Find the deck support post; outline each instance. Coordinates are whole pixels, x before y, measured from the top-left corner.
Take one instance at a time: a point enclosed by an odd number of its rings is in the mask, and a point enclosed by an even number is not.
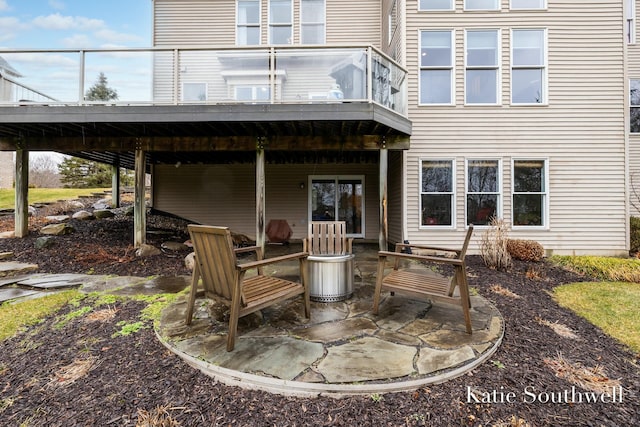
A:
[[[19,149],[16,151],[15,172],[15,200],[14,223],[14,231],[15,237],[21,238],[27,236],[29,232],[28,227],[28,215],[29,211],[28,206],[29,169],[29,151],[25,149]]]
[[[120,160],[118,155],[112,167],[112,199],[111,204],[112,208],[116,208],[120,207],[120,183],[121,185],[120,176]]]
[[[379,250],[388,250],[388,228],[387,213],[388,191],[388,186],[387,182],[388,178],[388,150],[383,142],[380,150],[379,169],[379,202],[380,200],[379,213],[380,216],[379,221],[380,224],[379,229]]]
[[[256,151],[256,212],[256,246],[260,247],[264,253],[266,241],[266,224],[265,199],[266,195],[265,180],[265,162],[264,141],[263,137],[259,137],[257,142]]]
[[[146,185],[146,169],[145,156],[146,154],[144,150],[136,149],[135,152],[135,173],[134,196],[134,246],[137,248],[146,243],[146,200],[145,195]]]

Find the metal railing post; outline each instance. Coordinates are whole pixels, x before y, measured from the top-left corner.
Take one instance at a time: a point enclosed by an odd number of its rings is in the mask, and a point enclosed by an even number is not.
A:
[[[79,61],[79,82],[78,105],[84,105],[84,88],[85,66],[85,53],[84,49],[79,51],[80,56]]]

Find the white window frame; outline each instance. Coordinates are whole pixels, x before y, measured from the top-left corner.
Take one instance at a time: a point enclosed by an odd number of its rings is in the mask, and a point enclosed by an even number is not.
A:
[[[325,44],[326,42],[326,0],[322,0],[323,6],[322,21],[306,21],[303,4],[305,3],[305,0],[300,0],[300,26],[299,24],[300,32],[300,44],[310,45]],[[311,43],[305,42],[304,37],[304,29],[305,25],[313,25],[315,26],[322,25],[323,28],[322,39],[319,43]]]
[[[629,107],[630,133],[637,135],[640,133],[640,78],[633,79],[633,78],[629,80]],[[638,118],[638,126],[633,126],[632,124],[635,118]]]
[[[520,5],[520,6],[516,3],[520,0],[510,0],[510,9],[513,10],[543,10],[547,9],[547,0],[538,0],[540,4],[539,6],[534,6]],[[532,1],[530,0],[524,0],[527,1]]]
[[[455,158],[420,158],[419,163],[419,190],[418,194],[419,218],[419,229],[432,229],[436,228],[441,229],[455,229],[456,225],[456,202],[457,198],[456,185],[456,162]],[[422,196],[426,194],[448,194],[451,198],[451,224],[423,224],[423,208]],[[451,166],[451,183],[452,187],[450,192],[424,192],[422,187],[423,179],[424,162],[450,162]]]
[[[503,0],[484,0],[493,2],[494,6],[488,8],[484,7],[476,8],[472,8],[468,7],[468,4],[469,0],[464,0],[464,6],[463,10],[466,11],[499,11],[501,6],[501,1]]]
[[[290,31],[290,35],[289,42],[283,44],[293,44],[293,0],[286,0],[290,3],[290,8],[289,21],[285,23],[273,23],[272,20],[271,5],[274,0],[268,0],[268,29],[269,27],[268,36],[269,44],[274,45],[273,38],[273,28],[278,27],[289,27]],[[279,45],[284,45],[281,43],[276,43]],[[282,1],[284,0],[277,0]]]
[[[474,29],[472,30],[465,30],[465,53],[464,57],[465,63],[465,70],[464,79],[465,83],[464,88],[464,93],[465,105],[501,105],[501,31],[498,29]],[[470,33],[474,33],[477,32],[494,32],[496,39],[496,61],[494,65],[469,65],[468,61],[469,47],[468,37]],[[495,98],[495,102],[468,102],[468,84],[470,83],[468,80],[468,72],[475,70],[495,70],[496,76]]]
[[[208,84],[205,82],[182,82],[181,100],[184,102],[194,102],[194,103],[207,101],[208,97]],[[185,96],[187,86],[194,86],[192,87],[198,86],[203,87],[204,91],[204,99],[186,99]]]
[[[451,11],[455,10],[455,1],[453,0],[448,0],[449,4],[449,8],[435,8],[426,6],[422,7],[422,0],[418,0],[418,10],[421,11]],[[424,0],[427,1],[429,0]]]
[[[233,86],[233,90],[234,100],[241,102],[260,103],[269,103],[271,100],[271,94],[269,93],[268,99],[258,99],[257,95],[259,91],[265,88],[270,92],[271,89],[269,84],[239,84]],[[252,95],[252,99],[238,99],[238,89],[251,89]]]
[[[360,220],[361,228],[360,233],[347,233],[347,237],[364,238],[366,234],[366,216],[365,218],[366,210],[366,190],[365,175],[309,175],[307,189],[308,187],[308,220],[309,222],[313,221],[313,181],[318,180],[333,180],[337,187],[340,180],[359,180],[362,186],[361,209],[361,215]],[[338,219],[338,204],[336,199],[336,204],[334,208],[333,217]]]
[[[418,100],[419,106],[450,106],[455,105],[455,36],[455,30],[451,29],[434,29],[432,30],[419,30],[419,34],[418,36],[420,45],[418,51],[418,64],[419,70],[418,77],[419,83]],[[446,66],[423,66],[421,58],[422,54],[422,34],[426,32],[448,32],[450,36],[450,65]],[[449,70],[450,78],[450,101],[447,103],[428,103],[422,101],[422,70]]]
[[[511,66],[510,75],[510,79],[511,83],[510,88],[510,104],[513,106],[546,106],[549,104],[548,95],[548,32],[546,28],[515,28],[511,30],[510,39],[510,62]],[[541,31],[543,34],[543,45],[540,47],[544,50],[542,59],[544,63],[540,64],[514,65],[514,33],[521,31]],[[539,102],[514,102],[514,70],[524,70],[526,69],[537,69],[541,70],[541,98]]]
[[[472,221],[468,217],[468,196],[476,194],[496,194],[496,198],[495,215],[500,218],[503,218],[503,187],[502,158],[488,158],[474,157],[465,159],[465,171],[464,173],[465,179],[464,212],[465,226],[467,226],[471,223],[478,227],[489,227],[489,224],[485,224],[479,225]],[[497,162],[497,189],[493,192],[470,192],[469,187],[469,167],[472,162]]]
[[[625,0],[625,10],[626,20],[625,25],[626,39],[628,44],[636,44],[636,0]]]
[[[240,44],[239,37],[239,28],[244,27],[242,28],[256,27],[256,24],[239,24],[239,4],[240,0],[236,0],[236,45],[241,46],[239,45],[245,46],[250,44]],[[259,32],[258,43],[259,46],[262,42],[261,32],[262,24],[261,20],[262,18],[262,12],[261,14],[262,6],[262,0],[255,0],[258,4],[258,9],[259,13],[257,27]],[[253,1],[251,0],[243,0],[246,1]]]
[[[388,12],[388,39],[387,43],[390,47],[397,27],[398,21],[398,11],[397,0],[392,0],[390,8]]]
[[[534,156],[529,157],[516,157],[511,159],[511,220],[512,230],[524,229],[529,230],[536,229],[545,230],[549,228],[549,162],[548,158],[541,158]],[[515,187],[515,167],[517,162],[526,162],[526,161],[543,163],[544,173],[542,179],[543,190],[539,192],[516,192]],[[542,225],[531,225],[515,224],[515,208],[514,197],[520,194],[538,194],[542,196],[541,219]]]

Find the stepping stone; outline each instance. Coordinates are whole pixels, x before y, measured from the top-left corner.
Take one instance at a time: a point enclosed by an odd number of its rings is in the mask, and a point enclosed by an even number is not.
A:
[[[38,293],[38,291],[34,290],[27,290],[16,288],[8,288],[4,289],[0,289],[0,303],[15,299],[24,297]]]
[[[36,275],[20,281],[16,282],[19,285],[28,286],[43,289],[48,289],[70,287],[75,287],[81,285],[86,277],[86,275],[76,274],[48,274],[44,275]]]
[[[262,373],[282,379],[293,380],[309,367],[313,363],[323,356],[324,349],[322,344],[308,342],[287,337],[276,337],[272,338],[242,338],[236,339],[235,347],[233,352],[220,351],[205,360],[208,362],[226,368],[249,373]]]
[[[331,383],[355,382],[360,381],[383,380],[411,375],[414,371],[413,361],[417,351],[415,347],[396,344],[371,337],[367,337],[349,343],[328,348],[328,354],[318,365],[317,370]]]
[[[1,252],[0,255],[0,260],[5,260],[13,257],[14,255],[14,253],[12,252]]]
[[[38,265],[18,262],[10,262],[0,262],[0,277],[13,276],[30,272],[38,269]]]
[[[417,364],[418,370],[420,374],[426,374],[447,369],[452,368],[470,360],[475,359],[475,354],[472,348],[468,346],[466,346],[453,350],[439,350],[428,348],[421,348]]]

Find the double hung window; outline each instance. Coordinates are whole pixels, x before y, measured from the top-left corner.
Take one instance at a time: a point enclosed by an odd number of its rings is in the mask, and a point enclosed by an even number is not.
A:
[[[510,7],[512,9],[525,9],[529,10],[538,9],[542,9],[546,8],[546,0],[511,0]]]
[[[465,102],[468,104],[496,104],[498,100],[499,76],[499,30],[470,30],[466,32],[466,48],[465,95]]]
[[[635,6],[636,0],[626,0],[625,10],[626,16],[626,35],[628,44],[636,44],[636,18],[635,20],[636,12],[636,8]]]
[[[454,4],[453,0],[419,0],[419,4],[418,6],[419,10],[454,10]]]
[[[512,52],[511,65],[512,63],[511,78],[511,100],[512,104],[537,104],[546,103],[546,90],[545,86],[546,76],[546,31],[543,29],[513,29],[511,39]]]
[[[454,215],[454,202],[455,198],[454,185],[455,179],[454,162],[451,160],[423,160],[421,171],[421,190],[420,194],[421,214],[421,226],[452,226]]]
[[[292,44],[292,27],[293,15],[292,0],[269,0],[269,44]]]
[[[325,44],[325,22],[326,18],[325,7],[325,0],[301,0],[301,25],[301,44]]]
[[[260,45],[260,0],[238,0],[237,7],[237,21],[236,44],[241,46],[250,45]]]
[[[420,104],[451,104],[453,97],[453,31],[448,30],[421,31],[420,52]]]
[[[632,79],[630,82],[630,133],[640,133],[640,80],[636,79]]]
[[[512,204],[512,220],[514,226],[542,226],[546,225],[545,217],[547,198],[547,169],[545,160],[534,159],[528,160],[514,160],[512,178],[513,185]]]
[[[488,225],[494,217],[499,217],[501,203],[500,174],[501,167],[498,159],[485,159],[481,160],[467,160],[466,210],[466,224],[483,225]]]
[[[464,0],[464,10],[499,10],[500,0]]]

